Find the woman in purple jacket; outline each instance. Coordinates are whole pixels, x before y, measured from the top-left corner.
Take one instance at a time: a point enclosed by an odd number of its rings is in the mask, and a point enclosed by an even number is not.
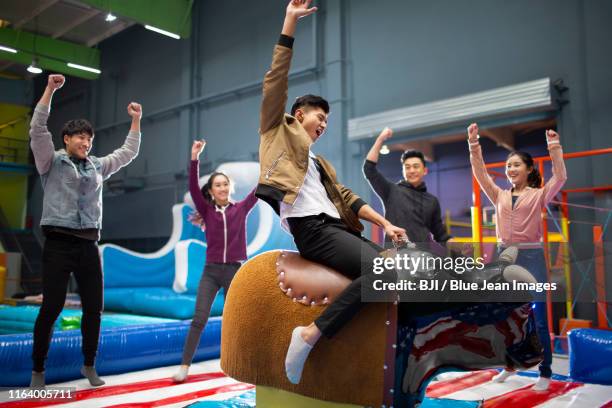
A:
[[[205,146],[205,141],[194,141],[191,154],[189,186],[194,205],[206,228],[207,245],[206,264],[198,288],[195,312],[183,351],[182,364],[178,372],[172,378],[177,382],[183,382],[187,378],[189,367],[207,321],[213,301],[220,288],[224,288],[226,297],[232,280],[242,261],[247,260],[246,247],[246,219],[248,214],[258,201],[252,190],[244,200],[234,203],[230,198],[231,181],[224,173],[218,172],[213,173],[201,191],[198,183],[199,177],[199,157]]]

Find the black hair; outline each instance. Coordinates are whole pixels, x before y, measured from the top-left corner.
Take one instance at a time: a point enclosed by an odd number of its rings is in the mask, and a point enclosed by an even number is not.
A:
[[[62,128],[61,133],[62,137],[66,135],[71,136],[77,134],[86,133],[93,137],[94,131],[93,133],[93,128],[90,122],[84,119],[74,119],[66,122]]]
[[[422,152],[415,150],[407,150],[403,152],[403,153],[400,160],[402,164],[404,163],[406,159],[415,157],[420,159],[423,164],[424,167],[428,166],[427,165],[425,159],[425,158]]]
[[[93,137],[94,133],[93,128],[90,122],[84,119],[73,119],[75,120],[70,120],[64,124],[61,130],[62,139],[63,141],[64,136],[71,136],[84,133],[89,135]]]
[[[330,110],[329,103],[323,98],[316,95],[308,94],[297,98],[292,106],[291,111],[291,115],[294,116],[297,109],[305,107],[314,107],[321,108],[327,115]]]
[[[528,169],[531,168],[527,178],[527,183],[529,187],[536,188],[540,188],[542,183],[542,178],[538,169],[534,165],[534,161],[532,157],[529,153],[522,151],[512,151],[508,156],[506,160],[513,156],[518,156],[525,164]]]
[[[221,172],[213,172],[208,179],[208,180],[205,185],[201,188],[201,192],[205,200],[212,204],[214,204],[214,199],[211,195],[209,190],[211,190],[214,180],[217,176],[221,176],[225,177],[230,184],[231,186],[231,179],[225,173]]]

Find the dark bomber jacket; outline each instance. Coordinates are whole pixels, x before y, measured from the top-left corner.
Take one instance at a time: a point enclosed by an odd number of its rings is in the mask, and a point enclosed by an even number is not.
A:
[[[292,54],[293,38],[282,34],[275,48],[270,70],[265,75],[263,86],[263,96],[260,115],[260,143],[259,150],[260,174],[255,195],[270,204],[278,215],[280,210],[280,201],[293,205],[305,179],[308,166],[309,150],[312,141],[298,120],[285,112],[288,90],[288,76]],[[343,222],[352,230],[359,232],[364,229],[357,216],[359,209],[366,203],[349,189],[338,183],[333,166],[321,156],[317,156],[323,184],[330,199],[337,209]]]
[[[373,189],[383,202],[385,209],[385,217],[394,225],[404,228],[412,241],[416,243],[430,242],[430,232],[436,242],[444,243],[452,237],[447,233],[441,219],[441,210],[437,197],[427,192],[425,184],[415,187],[403,180],[397,184],[386,179],[378,170],[375,162],[366,160],[363,168],[365,176]]]

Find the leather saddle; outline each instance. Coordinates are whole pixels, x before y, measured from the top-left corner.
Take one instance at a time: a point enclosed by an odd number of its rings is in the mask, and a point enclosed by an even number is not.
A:
[[[307,260],[302,257],[296,251],[281,251],[276,263],[276,268],[278,283],[281,290],[295,302],[312,306],[325,305],[331,303],[352,281],[333,269],[317,263]]]

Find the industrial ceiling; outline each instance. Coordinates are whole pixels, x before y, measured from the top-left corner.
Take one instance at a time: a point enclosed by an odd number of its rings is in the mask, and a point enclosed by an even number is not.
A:
[[[33,75],[26,69],[32,65],[41,69],[95,80],[100,74],[100,52],[97,46],[100,42],[135,24],[139,24],[156,31],[150,35],[170,35],[174,38],[189,37],[191,30],[191,12],[193,0],[49,0],[1,0],[0,5],[0,75],[23,78]]]

